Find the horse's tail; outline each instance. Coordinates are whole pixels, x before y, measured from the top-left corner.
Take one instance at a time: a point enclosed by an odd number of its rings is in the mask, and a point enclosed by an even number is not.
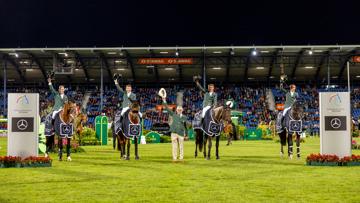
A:
[[[199,151],[202,152],[203,144],[203,133],[201,129],[197,129],[196,131],[195,129],[196,135],[196,143],[199,147]]]

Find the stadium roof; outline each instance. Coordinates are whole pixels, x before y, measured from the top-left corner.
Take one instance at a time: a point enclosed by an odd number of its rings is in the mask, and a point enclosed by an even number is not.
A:
[[[56,80],[61,82],[82,83],[96,83],[100,81],[101,75],[101,67],[103,67],[104,82],[110,82],[114,73],[121,73],[126,80],[141,83],[176,82],[192,82],[192,75],[202,75],[205,66],[207,81],[214,81],[234,83],[257,82],[272,82],[279,81],[280,73],[280,64],[284,65],[285,74],[292,80],[301,81],[321,81],[327,77],[327,71],[329,67],[332,80],[341,80],[346,78],[346,63],[353,56],[360,54],[360,45],[308,45],[304,46],[210,46],[188,47],[107,47],[71,48],[8,48],[0,49],[0,53],[3,62],[1,70],[6,63],[8,83],[34,83],[45,82],[47,71],[53,70],[55,64],[64,63],[74,68],[73,74],[56,76]],[[159,65],[153,64],[141,64],[139,60],[148,58],[190,58],[192,63],[179,65],[165,64]],[[351,64],[351,76],[353,80],[360,80],[360,64]],[[4,78],[4,72],[0,70],[0,77]]]

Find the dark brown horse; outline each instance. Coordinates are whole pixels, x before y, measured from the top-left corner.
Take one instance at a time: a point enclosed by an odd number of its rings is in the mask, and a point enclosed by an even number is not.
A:
[[[198,148],[200,152],[203,150],[203,154],[205,159],[209,160],[210,158],[211,151],[212,145],[212,138],[215,137],[216,139],[216,159],[219,159],[219,147],[220,135],[218,136],[210,136],[202,130],[200,129],[195,129],[196,134],[196,138],[195,142],[196,146],[195,151],[195,156],[196,158],[198,154],[197,152]],[[227,126],[228,123],[231,122],[231,110],[229,107],[225,106],[222,106],[211,109],[210,110],[215,122],[224,126]],[[208,153],[206,153],[206,147],[205,147],[208,142]],[[201,148],[203,148],[204,145],[204,149]],[[230,128],[225,128],[228,129]]]
[[[277,125],[281,125],[282,129],[278,129],[278,134],[280,138],[281,149],[280,154],[282,158],[284,156],[284,152],[283,148],[286,144],[287,141],[288,147],[288,156],[291,160],[293,157],[293,135],[295,134],[296,138],[297,156],[297,158],[300,158],[300,137],[301,133],[304,129],[303,128],[302,122],[304,116],[303,107],[301,103],[299,102],[295,102],[292,106],[290,110],[288,110],[284,116],[283,121],[279,124]]]
[[[134,140],[135,152],[135,159],[137,160],[139,159],[138,150],[138,139],[140,139],[136,136],[130,137],[126,135],[125,134],[123,130],[120,130],[116,135],[117,142],[118,144],[118,148],[120,151],[120,158],[127,160],[130,160],[130,154],[131,138],[135,139]],[[140,124],[141,120],[139,114],[140,108],[140,104],[136,101],[135,101],[130,105],[130,109],[128,113],[124,113],[124,116],[128,115],[128,118],[123,118],[122,121],[122,129],[124,129],[124,123],[127,119],[131,124]]]

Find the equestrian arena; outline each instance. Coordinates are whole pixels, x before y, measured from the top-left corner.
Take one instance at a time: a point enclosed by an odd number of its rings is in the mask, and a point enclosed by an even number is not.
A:
[[[100,47],[78,48],[65,47],[53,48],[0,48],[1,81],[0,98],[0,202],[359,202],[360,162],[360,63],[359,45],[308,45],[280,46],[248,46]]]

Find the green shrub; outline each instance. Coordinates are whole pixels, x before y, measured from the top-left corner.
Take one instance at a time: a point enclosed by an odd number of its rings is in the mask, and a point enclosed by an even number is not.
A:
[[[359,131],[355,131],[352,133],[352,137],[359,137]]]
[[[86,139],[84,138],[94,138],[96,137],[95,132],[92,128],[85,127],[82,133],[81,132],[82,138]]]
[[[101,142],[95,138],[85,137],[87,138],[85,138],[81,140],[81,144],[82,146],[89,145],[101,145]]]
[[[160,136],[160,143],[171,143],[171,137],[169,136]]]

